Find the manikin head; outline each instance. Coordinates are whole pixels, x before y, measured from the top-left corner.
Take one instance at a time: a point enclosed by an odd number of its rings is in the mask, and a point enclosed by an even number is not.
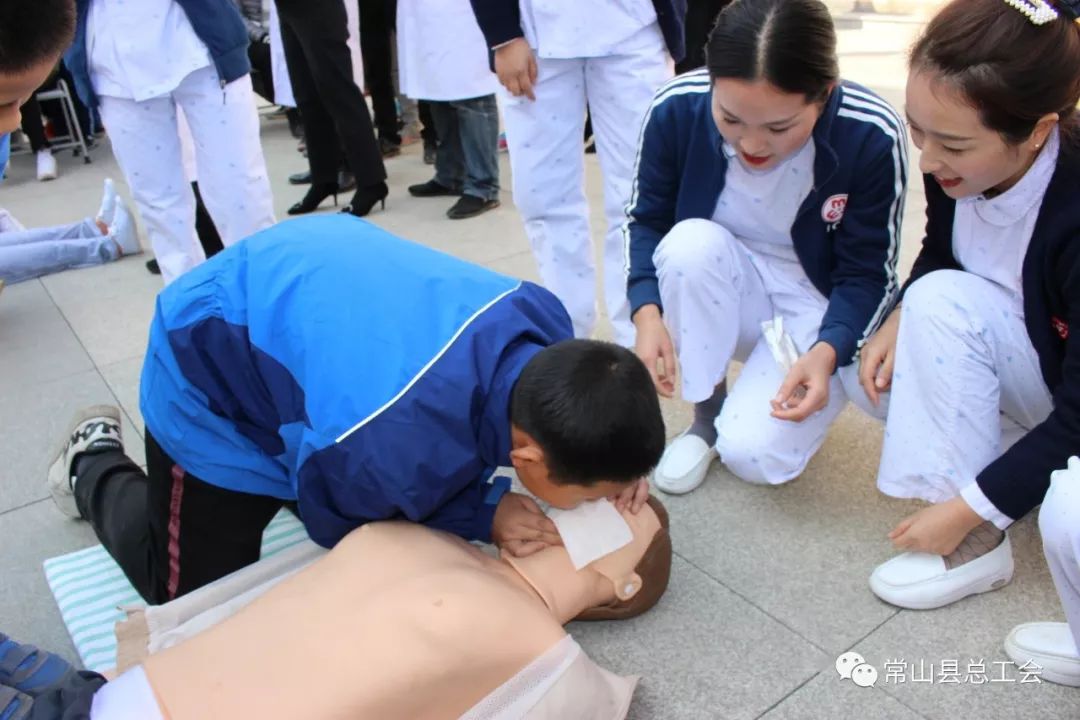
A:
[[[948,196],[956,199],[988,193],[999,194],[1014,186],[1030,168],[1055,126],[1060,125],[1066,140],[1076,132],[1077,118],[1076,106],[1080,96],[1080,26],[1069,17],[1064,3],[1058,3],[1061,17],[1039,26],[1001,0],[954,0],[933,19],[912,49],[906,95],[906,109],[913,142],[921,149],[920,170],[934,177]]]
[[[0,5],[0,135],[10,133],[19,127],[21,120],[20,108],[47,78],[72,40],[75,28],[75,0],[4,0]]]
[[[555,507],[569,510],[583,501],[613,496],[651,471],[659,461],[665,442],[665,432],[658,399],[647,369],[632,351],[611,343],[592,340],[566,340],[541,350],[526,364],[513,389],[510,412],[512,444],[510,459],[522,484],[537,497]]]
[[[722,137],[737,153],[738,161],[750,170],[765,171],[783,162],[806,144],[839,77],[835,29],[827,7],[819,0],[736,0],[722,11],[710,36],[706,52],[709,74],[713,84],[712,109],[714,120]]]
[[[639,615],[654,606],[666,590],[670,575],[672,552],[667,511],[657,498],[650,496],[647,504],[635,515],[626,509],[622,514],[633,534],[633,539],[627,546],[594,561],[580,570],[575,570],[566,548],[550,547],[525,558],[517,558],[504,553],[503,560],[513,567],[533,588],[562,624],[573,619],[586,620],[625,619]]]

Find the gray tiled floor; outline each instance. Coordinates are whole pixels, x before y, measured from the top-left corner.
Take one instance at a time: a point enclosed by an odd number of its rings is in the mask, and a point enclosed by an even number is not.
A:
[[[882,718],[887,720],[1080,717],[1080,692],[1046,684],[989,683],[983,686],[883,682],[886,660],[940,665],[942,660],[1004,660],[1001,642],[1014,622],[1062,618],[1031,518],[1012,531],[1017,567],[1016,580],[1003,590],[935,612],[903,612],[877,601],[865,586],[870,569],[893,554],[884,535],[913,505],[882,497],[873,486],[882,429],[877,423],[849,409],[803,477],[780,489],[744,485],[718,466],[701,489],[688,497],[668,499],[677,557],[671,589],[656,610],[630,623],[575,625],[571,630],[598,661],[616,671],[643,675],[631,716],[637,719],[742,718]],[[0,425],[4,430],[0,451],[0,631],[75,655],[40,571],[43,559],[95,543],[87,526],[61,517],[48,499],[43,477],[49,449],[74,409],[87,403],[110,402],[122,406],[130,452],[142,463],[139,435],[143,427],[137,405],[140,364],[159,280],[147,274],[141,257],[98,268],[61,274],[7,288],[0,299]],[[502,208],[472,221],[450,222],[443,217],[448,201],[409,199],[404,186],[430,177],[415,147],[388,163],[392,188],[388,207],[371,220],[397,233],[505,272],[535,280],[537,273],[508,191]],[[16,158],[0,200],[29,226],[76,220],[96,210],[102,177],[121,178],[106,147],[96,151],[93,166],[61,156],[62,177],[49,185],[34,182],[29,157]],[[840,34],[845,75],[873,87],[899,106],[903,99],[903,52],[917,26],[879,23]],[[305,165],[281,121],[263,120],[263,138],[280,216],[303,191],[285,184],[285,176]],[[876,687],[863,689],[838,678],[832,666],[837,654],[853,648],[883,672]],[[913,155],[913,185],[908,202],[902,265],[908,267],[917,249],[924,202]],[[680,431],[688,419],[687,408],[680,402],[663,403],[670,435]],[[595,159],[588,160],[588,188],[599,229],[600,185]]]

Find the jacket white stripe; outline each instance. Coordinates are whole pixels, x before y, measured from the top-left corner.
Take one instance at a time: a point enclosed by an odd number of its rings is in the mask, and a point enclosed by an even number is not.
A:
[[[675,78],[660,88],[642,120],[634,166],[630,197],[624,208],[625,219],[621,228],[624,244],[624,278],[629,276],[630,266],[630,236],[629,225],[632,221],[632,213],[636,207],[638,199],[638,179],[645,132],[654,109],[670,97],[692,93],[706,93],[710,91],[712,83],[705,68]]]
[[[340,443],[352,434],[373,420],[403,397],[448,350],[470,325],[485,312],[505,297],[517,291],[523,286],[519,283],[500,294],[479,309],[462,324],[447,342],[417,373],[397,394],[376,410],[337,438],[334,443]]]
[[[887,114],[895,118],[900,125],[905,125],[904,119],[896,112],[895,108],[881,98],[872,94],[850,86],[843,86],[845,99],[856,99],[876,105]]]
[[[894,200],[890,211],[889,226],[890,241],[885,264],[887,280],[884,296],[857,344],[857,348],[861,348],[871,334],[878,326],[885,312],[889,310],[898,291],[898,281],[896,267],[896,260],[900,239],[900,228],[905,200],[904,179],[907,167],[907,147],[906,134],[902,125],[898,128],[895,124],[896,118],[895,113],[890,113],[888,119],[880,112],[866,112],[850,108],[845,102],[838,112],[837,116],[875,124],[892,140],[892,153],[894,165]]]

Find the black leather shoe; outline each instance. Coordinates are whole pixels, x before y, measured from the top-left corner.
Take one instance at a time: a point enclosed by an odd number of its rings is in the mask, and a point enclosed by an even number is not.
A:
[[[312,183],[312,178],[310,170],[292,174],[288,176],[288,182],[293,185],[304,185]]]
[[[413,185],[408,187],[408,192],[415,197],[435,197],[448,196],[457,197],[462,195],[462,191],[453,189],[445,186],[432,179],[424,183]]]
[[[447,212],[447,216],[451,219],[464,219],[474,217],[488,211],[499,207],[501,203],[498,198],[488,200],[475,196],[464,194]]]

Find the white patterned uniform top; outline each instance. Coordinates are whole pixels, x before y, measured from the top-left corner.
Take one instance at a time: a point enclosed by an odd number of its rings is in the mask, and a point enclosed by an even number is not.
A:
[[[652,0],[520,0],[521,25],[526,39],[540,58],[581,58],[628,54],[648,46],[661,34]]]
[[[816,149],[812,137],[798,151],[778,165],[765,171],[755,171],[744,166],[735,149],[725,142],[722,148],[728,161],[724,187],[718,199],[712,219],[739,239],[750,252],[752,262],[761,275],[768,293],[791,292],[793,282],[824,307],[828,302],[811,283],[797,257],[791,231],[799,210],[812,189]]]
[[[1060,148],[1059,132],[1055,128],[1032,166],[1016,184],[1004,193],[991,198],[981,195],[957,201],[952,240],[953,252],[956,259],[966,271],[984,278],[1009,290],[1016,302],[1016,311],[1022,314],[1023,297],[1022,276],[1023,265],[1038,217],[1038,212],[1056,167]]]
[[[397,42],[401,92],[409,98],[439,101],[451,101],[481,97],[495,93],[499,85],[496,76],[491,72],[486,44],[468,0],[397,0]]]
[[[211,65],[212,61],[208,48],[197,36],[184,10],[174,0],[92,0],[87,21],[87,53],[91,81],[97,95],[142,101],[172,93],[190,73]]]

